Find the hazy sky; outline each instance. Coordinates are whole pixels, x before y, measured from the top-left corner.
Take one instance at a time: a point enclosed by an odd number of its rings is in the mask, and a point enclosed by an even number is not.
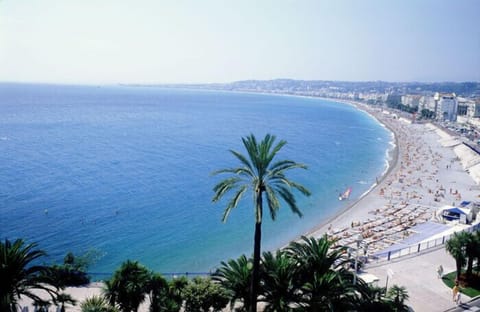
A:
[[[157,83],[228,82],[247,79],[268,79],[281,78],[330,80],[443,81],[480,81],[480,0],[432,0],[364,1],[243,0],[231,1],[189,0],[131,0],[0,0],[0,81],[79,83]]]

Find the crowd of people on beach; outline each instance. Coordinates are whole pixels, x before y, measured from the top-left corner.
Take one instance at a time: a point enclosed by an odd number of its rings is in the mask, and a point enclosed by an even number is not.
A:
[[[454,159],[447,159],[437,150],[432,148],[432,144],[425,143],[426,132],[432,132],[432,129],[425,127],[412,127],[410,121],[377,111],[370,111],[373,115],[393,131],[396,135],[398,147],[398,162],[392,172],[386,176],[385,180],[380,182],[374,190],[381,199],[382,205],[375,207],[369,207],[369,217],[362,220],[352,220],[351,225],[340,228],[329,227],[327,233],[338,245],[349,246],[356,248],[358,236],[362,238],[362,246],[365,255],[373,255],[401,241],[414,233],[413,226],[430,221],[437,221],[436,213],[440,206],[447,203],[454,205],[462,200],[462,196],[458,190],[449,187],[449,192],[437,177],[440,168],[451,168]]]

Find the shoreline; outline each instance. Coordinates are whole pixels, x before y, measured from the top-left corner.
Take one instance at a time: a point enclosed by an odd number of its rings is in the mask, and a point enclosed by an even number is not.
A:
[[[457,145],[463,144],[457,137],[444,134],[440,128],[430,123],[414,123],[387,110],[367,107],[363,104],[347,102],[370,115],[394,134],[395,146],[391,153],[392,157],[389,161],[389,167],[385,173],[371,189],[335,215],[307,232],[305,236],[321,237],[326,234],[338,244],[356,248],[359,241],[365,255],[376,257],[383,255],[389,250],[404,248],[435,236],[462,230],[468,226],[461,224],[445,224],[439,214],[444,207],[456,207],[463,201],[475,201],[479,196],[475,191],[478,187],[475,181],[466,170],[464,156],[460,154],[455,146],[443,144],[442,140],[458,140]]]
[[[373,113],[362,103],[350,101],[337,100],[333,100],[326,98],[321,98],[321,99],[344,104],[350,105],[366,113],[391,132],[393,136],[393,148],[387,151],[387,158],[386,160],[388,164],[386,169],[381,176],[377,178],[377,182],[372,185],[368,190],[336,214],[316,226],[301,236],[311,236],[320,237],[319,232],[323,231],[330,224],[332,224],[346,216],[351,210],[355,209],[357,205],[361,203],[363,199],[367,197],[379,187],[392,173],[398,169],[398,160],[400,156],[400,151],[401,147],[398,139],[398,135],[393,127]],[[292,241],[296,241],[300,238],[297,238]],[[324,231],[325,235],[328,231]]]

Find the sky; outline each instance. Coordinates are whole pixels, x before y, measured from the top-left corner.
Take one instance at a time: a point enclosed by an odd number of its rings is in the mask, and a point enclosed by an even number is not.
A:
[[[122,83],[220,83],[251,79],[263,80],[281,78],[312,80],[371,81],[480,81],[480,0],[408,0],[396,1],[374,0],[201,0],[0,0],[0,81],[17,82],[74,83],[99,84]]]

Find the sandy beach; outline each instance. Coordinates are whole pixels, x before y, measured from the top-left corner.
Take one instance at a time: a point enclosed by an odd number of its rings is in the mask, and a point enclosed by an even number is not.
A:
[[[475,201],[478,197],[478,187],[473,179],[462,166],[461,159],[454,153],[454,145],[441,143],[454,140],[457,144],[461,144],[460,140],[456,139],[432,124],[414,123],[407,119],[380,109],[374,109],[362,104],[350,103],[369,113],[394,133],[396,146],[390,156],[389,169],[367,195],[350,204],[347,208],[330,220],[322,224],[308,235],[319,237],[326,233],[331,237],[339,240],[337,244],[355,246],[358,238],[362,238],[362,247],[369,256],[388,248],[417,233],[415,226],[431,221],[438,222],[440,218],[437,214],[441,207],[458,205],[463,201]],[[455,226],[440,226],[432,232],[427,234],[426,239],[432,236],[463,229],[465,225],[459,224]]]
[[[479,188],[466,171],[452,146],[442,145],[440,140],[451,140],[453,139],[431,124],[412,123],[406,119],[379,109],[375,109],[356,103],[354,105],[372,115],[394,133],[396,145],[390,156],[390,167],[384,176],[378,178],[378,184],[362,198],[352,202],[348,207],[332,219],[320,225],[307,235],[319,237],[326,233],[331,237],[337,239],[337,244],[355,246],[357,237],[361,235],[363,247],[367,255],[372,255],[400,242],[404,239],[418,233],[415,226],[438,220],[437,212],[441,206],[456,205],[465,200],[472,201],[478,198]],[[95,283],[89,287],[67,288],[65,292],[69,293],[79,302],[92,295],[101,293],[101,284]],[[466,226],[460,224],[453,226],[444,225],[424,238],[462,229]],[[76,307],[70,307],[68,311],[80,311],[79,303]],[[32,305],[28,300],[22,300],[21,306]],[[140,310],[148,311],[145,303]]]

